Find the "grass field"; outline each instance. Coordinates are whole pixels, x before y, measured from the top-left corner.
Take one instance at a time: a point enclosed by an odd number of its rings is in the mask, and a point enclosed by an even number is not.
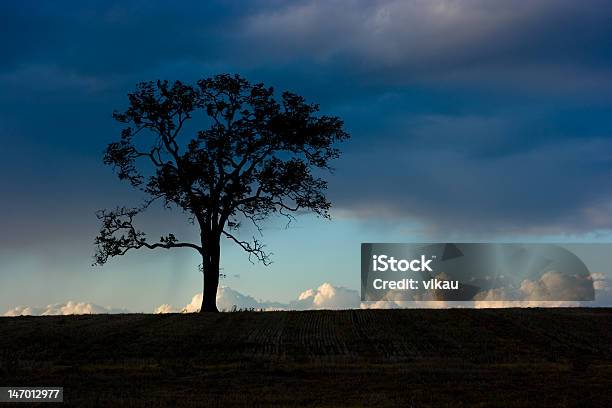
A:
[[[513,407],[533,406],[565,407],[612,406],[612,309],[541,309],[455,310],[375,310],[284,312],[241,312],[210,315],[107,315],[0,318],[0,386],[63,386],[66,403],[75,406],[288,406],[455,407],[480,406]]]

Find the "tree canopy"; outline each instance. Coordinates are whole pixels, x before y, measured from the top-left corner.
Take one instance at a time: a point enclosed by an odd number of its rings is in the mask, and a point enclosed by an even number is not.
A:
[[[237,234],[245,221],[260,229],[262,220],[276,213],[291,218],[297,211],[308,211],[329,219],[330,203],[324,194],[328,183],[322,178],[323,172],[331,170],[330,161],[341,154],[335,144],[349,138],[341,120],[334,116],[318,115],[319,105],[307,103],[303,97],[290,92],[284,92],[277,98],[272,87],[251,83],[239,75],[221,74],[190,85],[177,81],[142,82],[128,95],[129,105],[126,111],[113,113],[114,118],[124,126],[119,140],[108,145],[104,155],[104,163],[114,167],[119,177],[146,194],[146,200],[136,208],[119,207],[113,210],[103,210],[97,213],[103,224],[96,241],[95,263],[104,264],[111,258],[139,248],[192,248],[202,255],[206,297],[206,274],[217,275],[214,291],[218,283],[219,241],[222,236],[229,239],[266,264],[270,258],[259,239],[244,240]],[[200,230],[200,240],[196,242],[182,242],[171,232],[151,242],[145,233],[134,226],[135,217],[159,199],[164,206],[182,209]]]

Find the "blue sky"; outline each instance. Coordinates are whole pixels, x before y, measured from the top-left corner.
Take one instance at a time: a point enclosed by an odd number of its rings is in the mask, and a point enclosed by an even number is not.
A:
[[[3,2],[0,6],[0,135],[4,154],[0,166],[0,311],[19,304],[41,305],[75,299],[147,312],[160,303],[182,304],[201,288],[196,259],[189,251],[141,253],[118,258],[102,268],[91,268],[97,209],[137,203],[140,197],[120,182],[100,161],[104,146],[118,136],[119,127],[111,120],[112,111],[126,106],[126,95],[140,80],[163,79],[191,81],[220,72],[236,72],[281,90],[292,90],[321,105],[322,112],[341,116],[352,135],[330,181],[329,196],[334,205],[332,222],[304,215],[286,231],[280,219],[266,225],[264,240],[274,254],[272,266],[253,265],[229,242],[223,246],[224,284],[259,298],[288,301],[304,290],[326,282],[357,289],[359,280],[359,243],[449,240],[504,240],[609,241],[612,216],[612,5],[607,1],[538,0],[527,2],[471,0],[431,1],[164,2]],[[171,227],[186,235],[192,233],[177,213],[143,219],[143,228],[159,232]]]

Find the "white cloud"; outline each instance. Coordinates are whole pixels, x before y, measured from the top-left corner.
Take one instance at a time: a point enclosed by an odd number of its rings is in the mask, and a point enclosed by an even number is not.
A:
[[[425,299],[410,301],[395,300],[374,302],[361,302],[359,292],[355,290],[334,285],[327,282],[316,288],[306,290],[300,293],[295,300],[285,303],[259,300],[226,286],[220,286],[217,295],[218,309],[228,311],[234,308],[243,309],[271,310],[370,309],[421,308],[466,308],[539,307],[571,307],[575,306],[598,307],[612,307],[612,286],[606,274],[598,272],[591,275],[596,297],[594,302],[560,301],[545,300],[545,293],[549,290],[556,293],[560,290],[576,290],[576,281],[549,271],[536,281],[524,281],[519,290],[510,291],[506,288],[498,288],[479,294],[477,301],[469,302],[437,301]],[[91,303],[69,301],[65,303],[52,304],[42,308],[27,306],[18,306],[7,311],[3,316],[92,314],[105,313],[127,313],[127,310],[101,306]],[[192,297],[191,301],[182,307],[177,307],[167,304],[163,304],[154,309],[154,313],[191,313],[199,311],[203,295],[199,293]]]
[[[503,287],[492,289],[476,295],[476,300],[463,302],[422,300],[408,301],[397,300],[373,302],[362,302],[361,308],[379,308],[383,309],[400,308],[496,308],[539,307],[612,307],[612,286],[604,273],[591,273],[591,280],[580,277],[573,277],[561,274],[551,270],[535,281],[527,280],[523,281],[519,289],[511,289]],[[551,293],[555,294],[555,298],[575,299],[583,297],[591,282],[595,290],[595,301],[551,300]],[[389,298],[393,298],[392,292]]]
[[[358,292],[354,290],[342,287],[338,287],[328,283],[324,283],[316,289],[310,289],[301,293],[296,301],[292,301],[289,305],[289,309],[302,310],[333,309],[350,309],[359,308],[360,304],[360,296]]]
[[[14,308],[7,311],[3,316],[9,317],[20,316],[37,316],[42,314],[42,309],[38,308],[34,308],[27,306],[18,306]]]
[[[606,274],[599,272],[590,274],[593,280],[593,285],[595,289],[595,302],[583,302],[583,306],[602,307],[612,307],[612,283],[610,279]]]
[[[176,313],[181,312],[172,306],[168,304],[162,304],[155,309],[153,313],[156,314]]]
[[[285,304],[277,302],[265,301],[259,301],[251,296],[243,294],[226,286],[221,286],[217,293],[217,305],[218,309],[228,311],[234,308],[241,309],[274,310],[307,310],[330,309],[354,309],[360,307],[360,297],[358,292],[347,288],[335,286],[329,283],[324,283],[317,288],[307,290],[299,294],[297,299]],[[169,313],[180,312],[191,313],[199,311],[202,303],[202,293],[198,293],[192,297],[191,302],[181,308],[174,308],[173,306],[166,304],[160,306],[155,309],[154,313]]]
[[[100,306],[92,303],[69,301],[65,303],[50,304],[43,308],[27,306],[18,306],[7,311],[3,316],[37,316],[60,315],[73,315],[90,314],[127,313],[128,311],[124,309],[118,309]]]
[[[545,294],[549,291],[556,293],[562,289],[567,296],[571,295],[570,291],[582,290],[579,282],[554,272],[548,272],[536,281],[524,281],[519,290],[510,291],[506,288],[499,288],[481,293],[476,301],[457,302],[453,301],[436,301],[424,298],[412,301],[395,300],[372,302],[361,302],[359,292],[355,290],[337,286],[327,282],[314,289],[308,289],[300,293],[296,299],[286,304],[267,301],[259,301],[252,297],[241,293],[228,287],[220,287],[217,296],[217,305],[220,310],[231,310],[235,307],[239,309],[277,310],[364,309],[428,308],[436,309],[447,308],[487,308],[520,307],[565,307],[588,306],[612,306],[612,289],[605,275],[600,273],[591,275],[596,289],[596,302],[558,301],[546,300]],[[162,305],[155,309],[155,313],[164,313],[185,312],[190,313],[199,311],[202,300],[202,293],[195,294],[190,303],[181,308],[176,308],[169,305]]]
[[[586,278],[579,276],[571,276],[554,271],[548,271],[536,280],[524,280],[518,289],[511,289],[503,287],[489,290],[476,295],[473,307],[480,308],[521,307],[574,307],[584,305],[586,303],[575,300],[587,298],[594,285],[592,277]]]

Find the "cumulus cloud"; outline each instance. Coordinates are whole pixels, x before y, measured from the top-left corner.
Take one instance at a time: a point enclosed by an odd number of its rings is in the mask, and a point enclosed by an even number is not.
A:
[[[163,304],[154,309],[156,310],[152,313],[157,314],[176,313],[181,312],[172,306],[168,304]]]
[[[520,287],[516,288],[501,287],[492,289],[479,293],[475,296],[476,306],[485,304],[480,302],[503,301],[538,302],[552,302],[559,305],[579,305],[579,300],[590,298],[593,294],[593,281],[591,276],[586,277],[580,276],[572,276],[554,271],[547,271],[539,278],[534,280],[526,279],[521,282]]]
[[[416,299],[412,301],[395,300],[391,291],[388,301],[368,302],[361,302],[361,308],[365,309],[374,308],[386,309],[403,308],[486,308],[564,307],[612,307],[612,286],[607,276],[601,272],[594,273],[588,278],[577,276],[570,276],[554,271],[547,271],[539,279],[531,280],[527,279],[522,282],[519,288],[502,287],[496,288],[477,294],[474,301],[435,301],[428,299]],[[595,301],[579,301],[574,299],[588,298],[591,288],[595,289]]]
[[[512,288],[502,287],[489,290],[476,295],[474,302],[448,302],[443,307],[503,308],[514,307],[610,307],[612,303],[612,292],[605,274],[601,273],[592,273],[590,277],[586,278],[579,276],[570,276],[554,271],[548,271],[536,280],[524,280],[518,288]],[[595,291],[595,299],[591,301],[579,301],[575,299],[588,298],[593,287]]]
[[[290,309],[301,310],[334,309],[348,309],[359,308],[360,302],[360,296],[357,291],[342,287],[338,287],[328,283],[324,283],[316,289],[310,289],[301,293],[296,301],[292,301],[289,306]]]
[[[285,304],[277,302],[257,300],[251,296],[243,294],[226,286],[220,287],[217,293],[217,307],[221,310],[229,311],[235,309],[278,310],[308,310],[331,309],[350,309],[359,308],[360,304],[360,297],[357,291],[350,289],[333,285],[329,283],[324,283],[315,289],[309,289],[299,294],[297,299]],[[198,293],[192,297],[191,302],[181,308],[176,308],[170,305],[166,304],[160,306],[155,309],[154,313],[174,313],[178,312],[191,313],[199,311],[202,303],[202,293]]]
[[[519,289],[498,288],[479,294],[477,300],[468,302],[448,301],[437,301],[427,298],[416,299],[412,301],[394,300],[390,297],[388,301],[361,302],[359,292],[352,289],[337,286],[326,282],[316,288],[308,289],[300,293],[295,300],[285,303],[258,300],[228,287],[220,287],[217,296],[217,303],[220,310],[245,309],[274,310],[369,309],[426,308],[438,309],[449,308],[491,308],[514,307],[545,307],[608,306],[612,305],[612,288],[605,274],[599,273],[592,274],[596,297],[594,302],[562,301],[552,301],[547,299],[542,291],[552,291],[563,290],[567,296],[581,296],[581,282],[551,271],[544,274],[539,280],[531,281],[525,280]],[[155,313],[191,313],[199,311],[202,300],[202,294],[198,292],[186,306],[177,308],[166,304],[155,309]]]
[[[361,302],[359,291],[325,282],[316,288],[308,289],[300,293],[295,299],[287,303],[259,300],[226,286],[220,286],[217,295],[217,305],[220,310],[229,311],[235,309],[251,309],[271,311],[278,310],[308,310],[375,309],[422,308],[440,309],[447,308],[496,308],[519,307],[574,307],[578,306],[595,307],[612,307],[612,285],[609,278],[604,273],[598,272],[591,275],[593,285],[595,289],[595,300],[590,302],[566,301],[552,301],[546,299],[546,292],[562,290],[569,296],[578,294],[581,289],[580,282],[555,272],[546,272],[540,279],[532,281],[525,280],[519,289],[497,288],[477,295],[477,300],[468,302],[438,301],[424,298],[411,301],[393,300],[373,302]],[[42,308],[27,306],[18,306],[7,311],[3,316],[32,316],[122,313],[128,313],[127,309],[119,309],[101,306],[91,303],[70,301],[65,303],[52,304]],[[157,314],[170,313],[194,313],[200,310],[202,299],[202,293],[196,293],[190,302],[180,308],[166,303],[156,307],[153,312]]]
[[[600,272],[596,272],[591,274],[593,281],[593,285],[595,289],[595,300],[592,302],[583,302],[584,306],[608,307],[612,307],[612,280],[605,274]]]
[[[551,297],[568,300],[588,298],[593,292],[593,283],[591,277],[571,276],[553,271],[548,271],[542,275],[539,279],[535,281],[525,280],[521,285],[520,290],[527,295],[528,299],[539,300],[552,300]]]
[[[266,310],[283,309],[282,304],[273,302],[259,301],[251,296],[243,294],[227,286],[220,286],[217,292],[216,302],[218,309],[228,311],[234,308],[243,309],[261,309]],[[192,297],[191,302],[179,309],[180,312],[191,313],[199,311],[202,303],[202,293],[200,292]]]
[[[102,314],[117,313],[127,313],[127,310],[100,306],[92,303],[69,301],[65,303],[61,303],[51,304],[44,307],[18,306],[7,311],[4,315],[8,317],[23,316],[39,316],[62,315]]]

